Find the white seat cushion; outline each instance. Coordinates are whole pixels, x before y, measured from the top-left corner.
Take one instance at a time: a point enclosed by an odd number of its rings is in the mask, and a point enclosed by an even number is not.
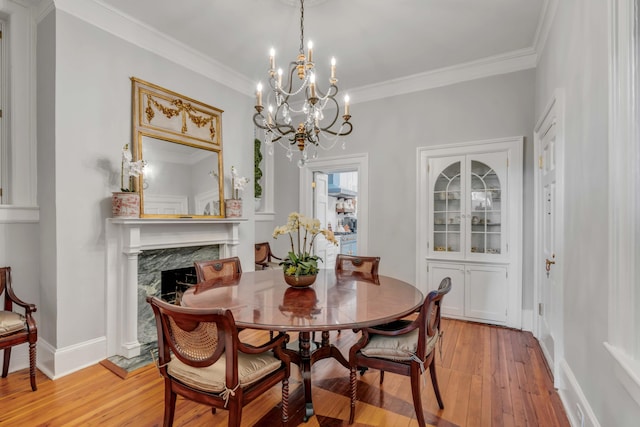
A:
[[[225,390],[225,378],[226,362],[224,353],[217,362],[207,367],[201,368],[193,367],[185,364],[175,357],[171,361],[167,366],[169,375],[190,386],[197,389],[209,392],[220,393]],[[277,370],[281,365],[281,361],[269,353],[264,353],[256,355],[251,355],[239,352],[238,355],[238,374],[240,386],[243,388]]]
[[[411,360],[417,349],[419,330],[416,329],[408,333],[397,336],[387,336],[372,334],[369,341],[366,346],[361,349],[361,353],[368,357],[375,357],[388,359],[396,361],[406,361]],[[427,355],[435,348],[439,336],[436,330],[436,334],[427,341]]]
[[[18,313],[7,311],[0,311],[0,336],[6,336],[20,331],[26,328],[26,324],[24,316]]]

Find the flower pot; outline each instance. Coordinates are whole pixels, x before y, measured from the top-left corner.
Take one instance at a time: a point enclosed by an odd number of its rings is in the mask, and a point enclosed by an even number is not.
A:
[[[225,199],[225,209],[227,218],[242,217],[242,199]]]
[[[261,207],[261,198],[254,198],[254,208],[255,212],[259,212]]]
[[[288,275],[285,272],[284,276],[285,282],[289,285],[293,287],[307,287],[311,285],[315,282],[317,275],[304,275],[300,276]]]
[[[119,218],[139,218],[140,214],[140,195],[136,192],[112,192],[112,216]]]

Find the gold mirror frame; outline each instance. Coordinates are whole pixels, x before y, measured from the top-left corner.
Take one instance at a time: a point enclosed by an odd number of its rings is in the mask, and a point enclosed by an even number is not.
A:
[[[133,142],[133,160],[146,160],[145,170],[135,182],[135,189],[140,195],[140,218],[223,218],[225,213],[224,198],[224,174],[222,154],[221,110],[131,76],[132,86]],[[147,194],[145,204],[145,189]]]

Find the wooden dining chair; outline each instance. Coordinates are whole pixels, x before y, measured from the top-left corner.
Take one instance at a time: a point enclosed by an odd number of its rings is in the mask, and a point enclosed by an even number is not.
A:
[[[257,269],[265,269],[279,267],[279,263],[272,261],[274,259],[282,261],[282,258],[278,257],[271,252],[270,244],[267,242],[255,243],[255,263]]]
[[[384,370],[410,377],[414,407],[417,417],[418,425],[422,427],[426,426],[422,405],[420,391],[420,382],[421,376],[425,369],[429,369],[432,383],[439,407],[444,410],[444,406],[438,386],[435,365],[435,348],[442,334],[440,326],[441,314],[441,304],[443,297],[451,290],[451,280],[448,276],[442,280],[438,289],[431,292],[427,295],[415,321],[401,320],[387,324],[383,328],[377,327],[362,329],[362,336],[349,352],[350,378],[350,395],[351,403],[349,424],[354,423],[357,386],[356,373],[357,369],[365,368],[380,369],[380,385],[384,378]]]
[[[0,350],[4,351],[3,360],[2,378],[6,378],[8,374],[12,347],[28,342],[29,350],[30,382],[33,391],[37,391],[36,376],[36,355],[37,327],[33,315],[37,310],[35,305],[23,301],[16,296],[12,288],[11,271],[11,267],[2,267],[0,270],[0,295],[4,294],[4,303],[2,311],[0,311]],[[14,304],[24,309],[24,315],[20,313],[13,311]]]
[[[380,257],[364,256],[357,256],[338,254],[336,259],[335,270],[337,276],[344,275],[348,275],[355,272],[370,274],[374,276],[378,274],[378,270],[380,259]]]
[[[164,379],[165,394],[164,427],[173,426],[177,395],[212,407],[212,413],[219,407],[229,410],[228,426],[241,426],[242,407],[269,391],[275,384],[282,383],[282,394],[281,415],[283,426],[288,422],[288,409],[290,358],[282,351],[289,337],[282,333],[265,344],[258,347],[241,343],[231,311],[223,309],[201,309],[182,307],[167,303],[156,297],[147,297],[147,301],[152,307],[155,317],[158,339],[158,367]]]
[[[210,280],[227,278],[225,279],[233,278],[237,279],[242,275],[242,271],[240,259],[236,257],[205,261],[195,261],[194,263],[196,274],[197,282],[202,282]]]
[[[372,283],[377,283],[377,280],[380,257],[364,256],[357,256],[338,254],[336,258],[335,269],[335,273],[338,280],[345,279],[351,279],[355,278]],[[315,342],[315,331],[312,338]],[[341,335],[341,329],[336,332]]]

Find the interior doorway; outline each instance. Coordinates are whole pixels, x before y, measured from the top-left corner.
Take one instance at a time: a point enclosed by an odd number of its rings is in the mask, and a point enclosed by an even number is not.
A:
[[[534,213],[535,217],[534,285],[534,333],[540,344],[542,351],[554,377],[555,386],[559,388],[560,370],[559,363],[564,358],[563,319],[563,214],[564,188],[563,183],[564,157],[562,130],[562,96],[558,92],[543,114],[535,129],[534,155],[536,160]]]
[[[327,176],[327,212],[325,216],[325,223],[321,225],[326,228],[330,224],[333,231],[342,240],[339,251],[343,253],[366,255],[368,251],[368,156],[363,154],[331,158],[325,158],[308,161],[307,165],[300,170],[300,212],[317,217],[315,210],[316,200],[324,200],[324,194],[318,199],[314,192],[319,189],[315,184],[315,176]]]

